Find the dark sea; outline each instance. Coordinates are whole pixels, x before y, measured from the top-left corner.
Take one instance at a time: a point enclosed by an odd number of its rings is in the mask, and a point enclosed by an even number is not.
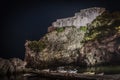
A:
[[[60,80],[62,79],[57,79],[53,78],[55,79],[48,78],[44,78],[37,76],[39,77],[26,77],[22,76],[18,75],[20,76],[16,75],[18,76],[11,76],[7,77],[9,76],[1,77],[0,80]]]
[[[9,76],[0,77],[0,80],[94,80],[92,79],[74,79],[72,78],[73,79],[68,78],[70,79],[64,78],[51,78],[39,77],[40,76],[34,77],[25,77],[18,75],[20,76],[11,76],[7,77]]]
[[[69,78],[69,79],[65,79],[65,78],[45,78],[45,77],[22,77],[22,76],[10,76],[9,78],[7,75],[6,77],[0,77],[0,80],[94,80],[94,79],[73,79],[73,78],[71,79]],[[96,80],[96,79],[95,80]]]
[[[82,68],[78,68],[78,72],[77,73],[91,72],[95,72],[96,74],[103,73],[105,74],[103,75],[113,75],[114,77],[114,74],[120,74],[120,65],[118,66],[114,66],[110,65],[112,66],[106,66],[92,67]],[[94,79],[72,79],[68,78],[70,79],[64,78],[54,78],[56,77],[52,78],[45,77],[39,76],[22,76],[25,74],[18,74],[20,75],[16,75],[8,76],[10,75],[0,77],[0,80],[92,80]],[[94,80],[99,80],[100,79],[96,79]]]

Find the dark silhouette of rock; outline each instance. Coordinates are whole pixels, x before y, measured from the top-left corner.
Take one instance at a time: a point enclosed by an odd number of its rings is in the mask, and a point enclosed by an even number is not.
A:
[[[27,62],[22,61],[21,59],[17,58],[6,59],[0,58],[0,75],[9,74],[17,73],[18,71],[18,73],[24,71],[26,63]]]

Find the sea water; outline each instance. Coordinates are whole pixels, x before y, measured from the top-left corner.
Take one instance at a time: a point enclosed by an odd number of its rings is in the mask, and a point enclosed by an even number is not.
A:
[[[74,69],[77,69],[77,73],[92,73],[105,75],[109,75],[120,74],[120,65],[114,66],[110,65],[112,66],[106,66],[92,67],[83,68],[85,67],[78,67]],[[0,80],[66,80],[68,79],[58,78],[53,77],[55,78],[50,78],[39,76],[24,76],[24,74],[19,74],[21,75],[16,75],[8,76],[10,75],[0,77]],[[77,79],[80,80],[90,80],[88,79]],[[76,79],[70,79],[73,80],[78,80]]]

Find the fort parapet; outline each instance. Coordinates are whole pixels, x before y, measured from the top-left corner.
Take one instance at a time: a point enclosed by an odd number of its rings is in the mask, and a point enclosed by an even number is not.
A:
[[[98,16],[102,14],[105,10],[105,8],[95,7],[91,8],[89,8],[81,10],[79,11],[81,12],[75,13],[76,14],[72,17],[71,17],[66,18],[58,19],[54,22],[52,23],[52,27],[61,27],[70,26],[74,26],[78,28],[81,26],[85,26],[90,23]]]

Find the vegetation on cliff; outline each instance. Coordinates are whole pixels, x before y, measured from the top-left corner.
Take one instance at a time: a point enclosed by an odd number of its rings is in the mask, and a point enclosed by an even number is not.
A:
[[[65,27],[59,27],[55,30],[58,32],[60,32],[64,31]]]
[[[86,32],[87,30],[87,26],[81,26],[79,29],[82,31]]]
[[[46,46],[47,45],[43,42],[45,41],[31,41],[28,45],[29,48],[35,52],[39,52],[43,50]]]
[[[87,34],[86,32],[85,41],[93,40],[97,40],[95,39],[100,40],[103,38],[106,37],[113,35],[117,33],[120,33],[120,12],[115,12],[111,13],[107,12],[104,12],[103,14],[99,16],[88,26],[89,28],[89,30]]]

